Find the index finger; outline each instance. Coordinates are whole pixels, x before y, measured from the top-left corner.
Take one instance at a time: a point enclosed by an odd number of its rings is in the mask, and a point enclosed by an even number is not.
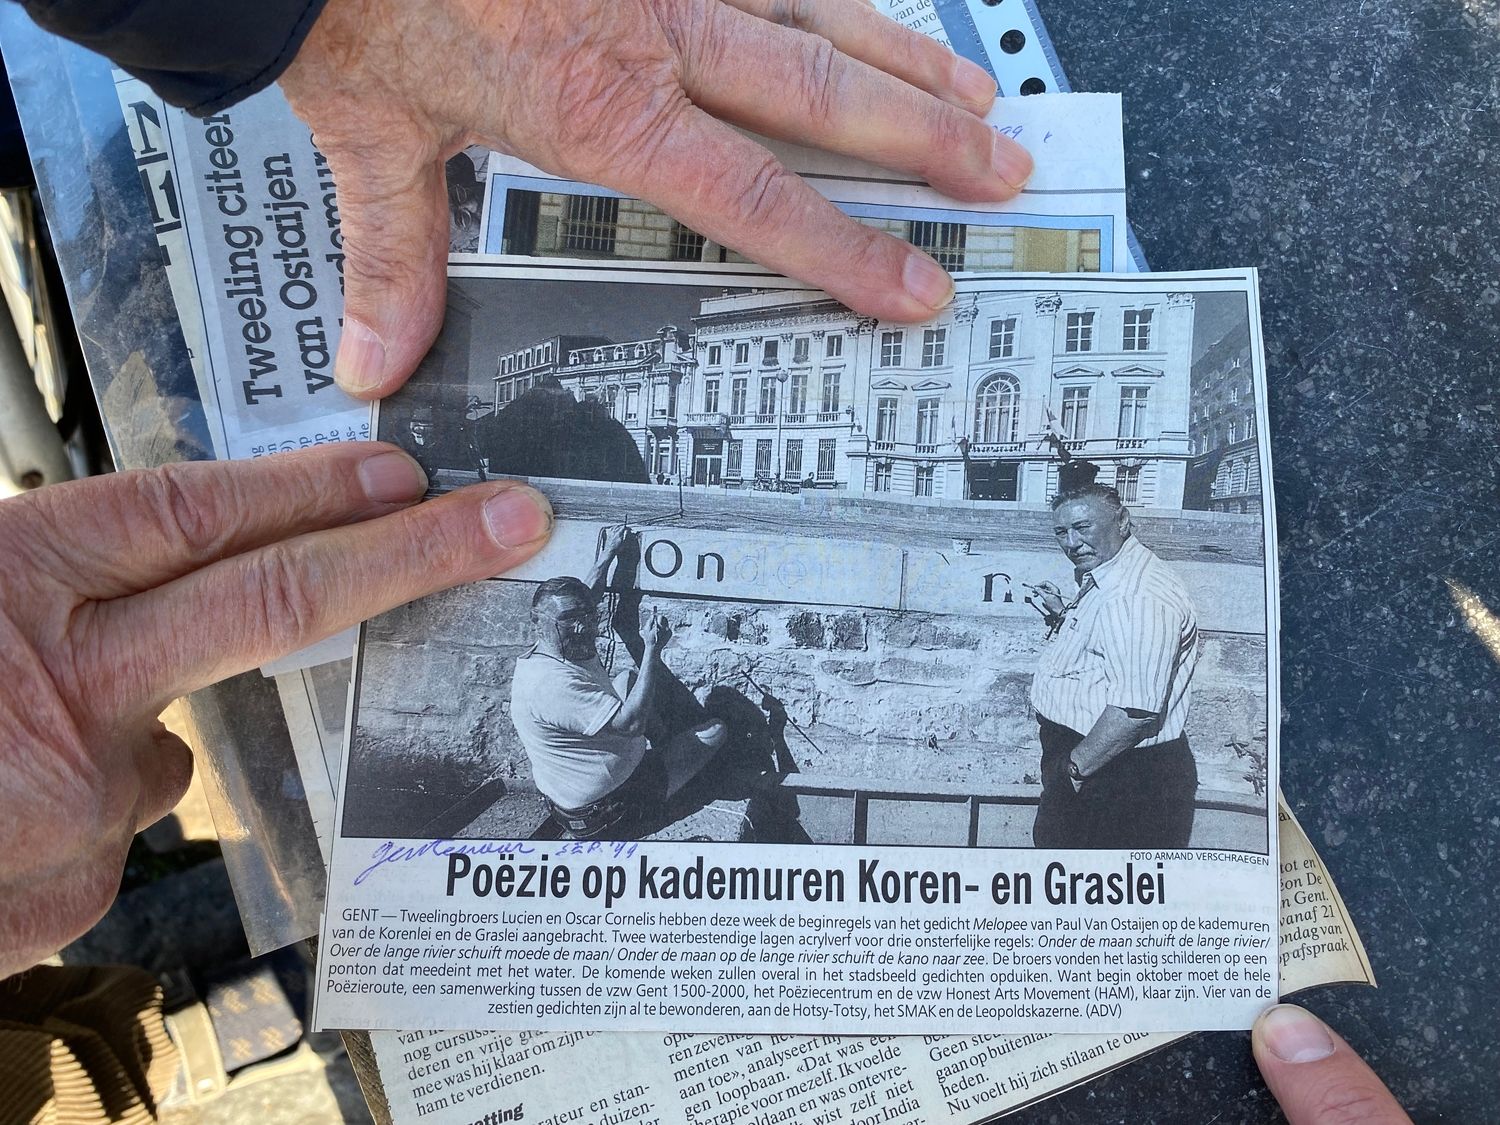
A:
[[[995,102],[997,83],[983,67],[958,55],[930,37],[911,30],[875,10],[866,0],[728,0],[730,5],[760,18],[826,39],[845,54],[884,71],[942,99],[978,115],[986,114]]]
[[[540,493],[515,481],[471,485],[410,509],[349,526],[306,534],[225,559],[133,597],[91,604],[75,618],[74,648],[94,667],[81,667],[80,674],[94,684],[98,704],[125,715],[144,704],[147,709],[300,648],[417,598],[514,568],[541,549],[551,528],[552,510]]]
[[[156,469],[117,473],[64,484],[31,494],[25,501],[47,525],[48,534],[27,536],[21,545],[40,557],[37,569],[82,598],[109,599],[137,593],[229,556],[306,532],[384,515],[417,501],[427,488],[427,477],[413,458],[389,445],[373,442],[344,442],[247,461],[174,463]]]

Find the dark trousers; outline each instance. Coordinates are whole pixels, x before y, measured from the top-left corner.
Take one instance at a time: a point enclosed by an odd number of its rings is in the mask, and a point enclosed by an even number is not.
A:
[[[1084,781],[1076,794],[1068,775],[1069,756],[1084,735],[1041,718],[1040,723],[1042,792],[1032,833],[1035,847],[1063,849],[1178,850],[1188,847],[1193,821],[1198,774],[1185,735],[1164,744],[1129,749]]]
[[[577,809],[566,809],[547,799],[553,820],[562,828],[566,838],[587,840],[604,839],[615,841],[636,840],[653,830],[652,821],[660,818],[666,805],[667,777],[660,754],[653,746],[649,748],[633,773],[614,790],[597,801]]]

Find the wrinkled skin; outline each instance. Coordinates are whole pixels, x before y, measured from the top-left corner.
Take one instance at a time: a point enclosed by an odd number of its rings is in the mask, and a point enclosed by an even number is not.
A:
[[[414,460],[385,446],[362,442],[241,463],[193,463],[56,485],[0,503],[0,824],[0,978],[37,962],[94,924],[115,896],[131,836],[172,809],[191,777],[190,751],[155,718],[170,699],[263,663],[416,597],[506,570],[536,553],[551,528],[550,510],[537,492],[506,481],[477,485],[415,507],[427,484]]]
[[[705,236],[828,292],[861,313],[904,322],[927,319],[951,298],[952,283],[933,260],[901,241],[845,217],[760,145],[724,123],[854,156],[920,177],[954,198],[971,201],[1010,199],[1031,172],[1030,156],[979,119],[993,104],[995,85],[981,69],[878,14],[862,0],[483,0],[331,0],[281,84],[335,171],[345,240],[346,326],[335,373],[345,390],[375,398],[400,386],[430,344],[441,322],[448,219],[442,164],[469,143],[511,153],[555,174],[600,184],[648,200]]]

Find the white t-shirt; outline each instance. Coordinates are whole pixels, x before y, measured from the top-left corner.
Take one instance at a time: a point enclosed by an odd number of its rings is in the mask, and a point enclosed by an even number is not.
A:
[[[624,702],[597,657],[581,665],[535,651],[518,658],[512,682],[511,717],[532,766],[534,781],[540,791],[563,808],[576,809],[603,798],[630,777],[647,750],[645,736],[617,734],[607,728]]]

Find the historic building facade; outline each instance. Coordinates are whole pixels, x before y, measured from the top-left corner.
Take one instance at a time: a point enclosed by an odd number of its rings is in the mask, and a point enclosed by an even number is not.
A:
[[[1189,470],[1189,499],[1192,506],[1215,511],[1238,513],[1259,512],[1262,506],[1262,482],[1249,337],[1242,329],[1236,329],[1206,349],[1193,366],[1189,433],[1193,458]]]
[[[502,356],[496,378],[496,409],[513,400],[519,381],[536,379],[538,346],[548,374],[576,396],[609,403],[612,415],[634,435],[650,474],[704,487],[827,488],[863,495],[1042,504],[1054,493],[1060,449],[1100,466],[1099,481],[1115,485],[1132,505],[1181,509],[1189,441],[1189,385],[1195,303],[1189,294],[965,293],[933,323],[915,328],[862,319],[830,299],[792,299],[783,291],[756,291],[703,299],[690,335],[668,325],[646,340],[567,347],[564,337]]]
[[[1193,368],[1190,437],[1193,454],[1201,456],[1256,437],[1255,404],[1249,339],[1243,331],[1238,329],[1216,342],[1201,355]]]
[[[695,323],[696,386],[688,423],[696,441],[694,480],[793,480],[863,494],[1042,503],[1055,491],[1058,447],[1101,466],[1100,480],[1118,486],[1130,502],[1150,507],[1181,508],[1188,447],[1188,395],[1194,307],[1186,294],[1150,294],[1135,300],[1096,294],[964,294],[931,325],[910,328],[857,317],[832,301],[790,303],[774,291],[705,299]]]
[[[544,379],[555,381],[581,401],[592,400],[606,405],[611,415],[632,435],[651,476],[676,477],[681,471],[683,449],[682,402],[688,391],[693,363],[689,336],[670,324],[646,338],[620,342],[594,337],[559,335],[498,356],[494,377],[493,409],[498,412]]]

